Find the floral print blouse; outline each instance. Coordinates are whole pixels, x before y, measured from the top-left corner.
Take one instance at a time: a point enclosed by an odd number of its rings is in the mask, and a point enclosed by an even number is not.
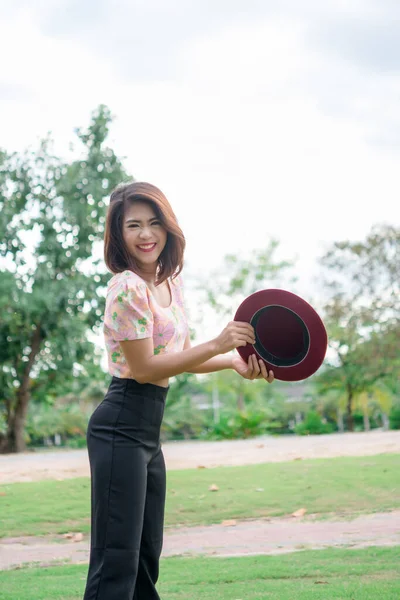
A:
[[[168,280],[171,293],[171,305],[166,308],[159,306],[145,281],[132,271],[124,271],[113,276],[108,283],[103,329],[108,361],[108,370],[111,375],[121,378],[133,378],[119,343],[121,341],[149,338],[153,339],[154,354],[177,352],[182,350],[189,330],[184,305],[182,280],[180,276],[172,280]]]

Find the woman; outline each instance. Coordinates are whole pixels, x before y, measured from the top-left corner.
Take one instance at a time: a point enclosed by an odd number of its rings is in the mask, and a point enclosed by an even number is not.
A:
[[[252,354],[247,365],[239,356],[224,355],[237,347],[255,343],[254,330],[248,323],[230,322],[217,337],[207,342],[191,347],[184,307],[181,276],[185,240],[169,202],[158,188],[147,183],[134,182],[120,186],[111,194],[105,230],[105,262],[113,275],[108,286],[104,319],[104,332],[111,383],[103,401],[96,409],[90,419],[87,435],[92,487],[92,507],[90,564],[84,600],[159,600],[156,589],[162,545],[166,481],[164,460],[160,443],[160,430],[170,377],[186,372],[207,373],[231,368],[247,379],[262,377],[271,383],[273,376]]]

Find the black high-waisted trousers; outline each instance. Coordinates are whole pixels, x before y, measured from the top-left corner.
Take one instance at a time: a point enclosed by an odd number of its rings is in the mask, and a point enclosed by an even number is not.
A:
[[[91,538],[90,561],[84,600],[160,600],[155,587],[159,571],[159,560],[162,548],[166,484],[165,465],[160,443],[160,430],[168,388],[147,384],[140,384],[134,380],[113,377],[104,399],[91,416],[87,432],[88,449],[91,472]]]

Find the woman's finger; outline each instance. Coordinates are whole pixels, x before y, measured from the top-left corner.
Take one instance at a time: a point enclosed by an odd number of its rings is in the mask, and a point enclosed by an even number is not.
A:
[[[269,376],[267,368],[263,360],[260,359],[259,362],[261,373],[262,377],[266,380],[269,381],[268,378]]]
[[[250,379],[254,379],[254,364],[252,359],[252,355],[249,355],[248,360],[248,378]]]
[[[260,373],[260,366],[258,363],[257,357],[254,353],[252,356],[251,354],[253,364],[253,368],[254,378],[255,378],[259,377]]]

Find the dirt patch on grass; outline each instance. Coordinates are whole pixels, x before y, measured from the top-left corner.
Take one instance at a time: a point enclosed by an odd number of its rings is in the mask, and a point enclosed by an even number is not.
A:
[[[255,554],[280,554],[309,549],[320,549],[336,547],[361,548],[372,546],[389,546],[400,545],[400,510],[389,513],[379,513],[361,516],[349,521],[322,521],[290,517],[245,521],[239,521],[228,526],[220,524],[216,525],[166,530],[163,553],[164,557],[180,555],[185,556],[205,555],[212,556],[237,556]],[[26,563],[34,563],[47,564],[52,562],[87,563],[89,556],[89,536],[76,540],[53,535],[44,537],[34,537],[12,538],[0,540],[0,570],[18,567]]]

